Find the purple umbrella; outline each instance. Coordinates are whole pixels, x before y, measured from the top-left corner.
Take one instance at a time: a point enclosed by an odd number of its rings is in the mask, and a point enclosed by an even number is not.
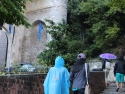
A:
[[[105,59],[116,59],[116,56],[114,54],[108,53],[102,53],[104,54],[100,54],[99,57]]]

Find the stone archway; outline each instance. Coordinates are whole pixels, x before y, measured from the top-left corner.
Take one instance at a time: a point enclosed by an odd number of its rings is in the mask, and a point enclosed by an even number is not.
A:
[[[7,54],[8,44],[8,39],[6,33],[2,30],[0,30],[0,70],[3,70],[6,65]]]
[[[27,30],[28,33],[24,35],[23,47],[21,48],[23,48],[22,55],[22,60],[20,61],[24,62],[37,63],[37,55],[41,52],[46,49],[46,46],[45,46],[47,42],[47,35],[45,25],[45,23],[39,20],[35,21],[32,25],[32,27],[28,32]],[[43,29],[41,33],[41,38],[39,42],[38,37],[39,22],[41,22],[42,23]]]

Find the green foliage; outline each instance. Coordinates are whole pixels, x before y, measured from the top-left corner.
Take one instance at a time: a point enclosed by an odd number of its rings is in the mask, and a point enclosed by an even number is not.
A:
[[[47,32],[51,35],[52,39],[50,42],[48,42],[46,46],[47,46],[47,49],[40,53],[40,55],[38,55],[39,63],[49,66],[55,65],[54,64],[55,58],[60,55],[61,56],[64,58],[65,62],[65,66],[69,69],[71,65],[75,62],[76,57],[79,52],[83,51],[83,43],[82,41],[72,40],[72,42],[70,36],[71,36],[68,30],[71,30],[68,28],[70,28],[68,24],[66,24],[66,23],[63,19],[62,23],[59,23],[57,24],[52,21],[48,20],[45,20],[51,25],[47,26]]]
[[[68,51],[71,53],[75,53],[77,51],[78,52],[82,52],[83,50],[83,42],[81,41],[74,40],[69,42],[68,43]]]
[[[38,57],[39,58],[39,62],[48,66],[54,65],[54,61],[57,56],[60,55],[65,59],[66,63],[66,67],[70,67],[75,61],[76,57],[79,52],[84,52],[87,56],[88,57],[96,57],[101,53],[105,52],[109,52],[111,48],[115,47],[115,42],[116,44],[118,37],[119,39],[121,35],[125,34],[125,26],[124,28],[125,20],[125,15],[124,4],[125,6],[124,0],[118,1],[120,0],[69,0],[68,3],[68,12],[67,25],[65,21],[61,22],[63,23],[56,24],[52,21],[48,20],[47,21],[51,25],[47,26],[47,32],[52,36],[52,40],[46,45],[47,49],[41,53]]]
[[[0,18],[0,22],[11,24],[14,24],[18,26],[19,25],[26,25],[24,26],[28,27],[31,25],[27,22],[27,18],[24,16],[24,12],[26,8],[26,1],[33,1],[31,0],[1,0],[0,3],[0,14],[1,14]]]
[[[90,55],[92,56],[97,55],[93,52],[97,51],[99,52],[98,54],[103,52],[110,51],[110,48],[113,48],[117,38],[118,38],[122,35],[120,34],[125,34],[124,32],[125,28],[124,27],[125,21],[122,20],[125,19],[125,9],[124,11],[125,5],[125,1],[123,0],[100,0],[89,0],[86,2],[82,2],[81,5],[80,12],[81,14],[85,14],[89,15],[85,18],[84,24],[85,23],[87,27],[85,27],[85,44],[86,46],[92,54]]]
[[[46,45],[48,49],[44,50],[46,51],[41,52],[41,54],[37,57],[41,60],[38,60],[41,62],[42,61],[48,65],[46,66],[53,65],[54,65],[54,61],[57,56],[59,55],[63,56],[62,55],[66,53],[67,46],[67,42],[66,37],[67,30],[66,30],[68,26],[65,22],[64,19],[62,23],[56,24],[52,21],[48,20],[45,20],[51,25],[47,26],[47,32],[51,35],[52,39],[47,45]]]
[[[73,40],[79,40],[84,41],[84,30],[83,23],[84,25],[83,21],[86,19],[84,19],[86,15],[79,12],[80,10],[80,3],[85,0],[69,0],[68,2],[68,6],[67,10],[68,8],[68,13],[67,22],[70,26],[70,30],[69,31],[71,35],[70,38]]]

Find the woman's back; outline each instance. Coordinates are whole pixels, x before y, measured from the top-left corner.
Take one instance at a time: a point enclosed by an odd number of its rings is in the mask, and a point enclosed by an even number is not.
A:
[[[73,73],[74,72],[70,72],[70,81],[72,79],[71,76],[73,75],[72,89],[73,88],[85,88],[86,82],[86,77],[85,68],[85,64],[84,64],[82,69],[80,71]]]

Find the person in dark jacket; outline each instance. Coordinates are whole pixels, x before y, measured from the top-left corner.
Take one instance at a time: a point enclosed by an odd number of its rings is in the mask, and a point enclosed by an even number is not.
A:
[[[114,69],[114,74],[116,77],[116,85],[117,87],[116,92],[118,92],[120,88],[121,93],[122,91],[123,84],[124,80],[125,68],[125,63],[123,54],[121,54],[120,56],[119,54],[118,60],[115,64]]]
[[[70,81],[72,85],[72,90],[74,93],[75,94],[85,94],[84,91],[85,93],[85,88],[88,83],[87,82],[89,78],[89,66],[87,63],[87,74],[85,70],[85,65],[86,57],[83,53],[79,53],[81,54],[78,54],[76,62],[74,64],[71,69],[70,74]]]

